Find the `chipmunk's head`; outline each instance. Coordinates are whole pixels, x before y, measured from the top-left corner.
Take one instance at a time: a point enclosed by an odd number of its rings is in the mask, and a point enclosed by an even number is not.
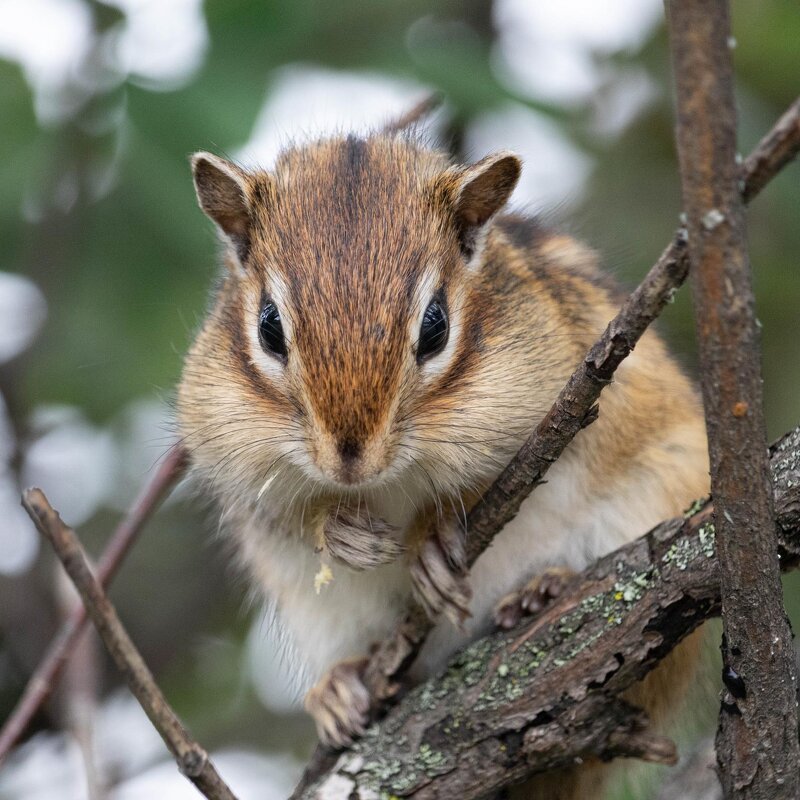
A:
[[[251,472],[253,485],[265,484],[271,473],[291,463],[316,485],[338,491],[378,484],[403,469],[437,470],[427,442],[444,441],[458,406],[458,391],[466,391],[481,348],[483,319],[480,299],[474,290],[489,219],[504,205],[517,181],[521,162],[512,154],[500,153],[469,166],[452,166],[445,157],[401,136],[377,136],[361,139],[350,136],[284,152],[273,172],[248,171],[209,153],[196,153],[191,162],[200,205],[222,232],[228,244],[228,271],[216,306],[187,361],[180,397],[182,425],[204,460],[236,473]]]

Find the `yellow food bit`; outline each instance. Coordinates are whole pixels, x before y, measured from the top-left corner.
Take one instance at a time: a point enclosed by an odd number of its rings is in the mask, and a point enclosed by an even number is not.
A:
[[[317,595],[319,595],[322,587],[330,583],[333,579],[333,574],[329,566],[329,565],[323,563],[314,578],[314,588]]]

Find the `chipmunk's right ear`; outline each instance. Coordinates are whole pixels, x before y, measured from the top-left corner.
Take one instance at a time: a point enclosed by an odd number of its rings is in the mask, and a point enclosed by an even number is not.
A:
[[[450,168],[440,177],[440,184],[445,191],[464,257],[469,264],[478,256],[485,238],[485,228],[490,219],[504,207],[514,189],[520,176],[522,165],[518,156],[505,150],[488,156],[472,165]]]
[[[250,205],[247,194],[247,173],[233,163],[207,152],[199,152],[192,155],[191,163],[195,187],[199,204],[203,211],[216,223],[229,240],[241,264],[246,260],[249,251],[251,220]]]

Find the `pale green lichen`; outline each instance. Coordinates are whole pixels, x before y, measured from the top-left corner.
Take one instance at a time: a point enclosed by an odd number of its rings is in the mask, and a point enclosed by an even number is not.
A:
[[[688,518],[701,511],[704,507],[707,502],[708,498],[699,498],[694,501],[683,513],[684,518]]]
[[[622,624],[628,609],[641,598],[657,577],[657,570],[635,571],[622,561],[617,566],[617,579],[611,592],[598,593],[585,598],[556,624],[548,634],[538,638],[536,644],[524,641],[511,652],[506,654],[494,674],[490,675],[471,708],[475,711],[489,710],[500,704],[515,700],[528,690],[532,673],[537,670],[545,672],[562,666],[590,647],[607,632],[608,627]],[[585,630],[587,623],[595,623],[604,619],[605,625],[595,625],[590,632]],[[564,645],[572,640],[573,644],[564,651]],[[574,636],[580,630],[582,635],[579,639]],[[561,652],[554,654],[561,647]]]
[[[711,558],[715,556],[716,548],[716,534],[713,522],[708,521],[698,530],[698,537],[703,553],[707,558]]]
[[[696,558],[701,556],[712,558],[715,554],[715,529],[713,523],[709,521],[700,526],[697,536],[680,538],[669,547],[662,557],[662,564],[685,571]]]
[[[423,743],[418,750],[417,757],[424,766],[427,771],[438,769],[446,762],[446,757],[442,752],[434,750],[430,745]]]

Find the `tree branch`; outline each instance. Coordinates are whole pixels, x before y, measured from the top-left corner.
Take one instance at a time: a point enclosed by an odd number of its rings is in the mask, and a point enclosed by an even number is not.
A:
[[[768,134],[761,141],[759,145],[746,159],[742,168],[742,198],[747,203],[760,192],[763,188],[780,170],[797,156],[800,145],[800,97],[787,110]]]
[[[88,622],[84,606],[78,603],[54,638],[26,686],[22,696],[0,731],[0,767],[10,751],[25,731],[34,716],[50,695],[58,681],[65,664],[79,642]],[[188,458],[182,449],[174,447],[166,455],[155,475],[136,500],[127,514],[115,531],[98,564],[97,576],[102,588],[108,587],[124,559],[147,521],[185,472]]]
[[[443,103],[443,98],[440,92],[432,92],[403,114],[394,120],[386,124],[382,130],[386,133],[394,133],[402,131],[414,125],[437,109]]]
[[[689,273],[685,229],[679,228],[668,246],[572,375],[551,408],[513,459],[468,515],[468,559],[471,566],[496,535],[516,514],[524,500],[542,480],[547,471],[580,430],[596,418],[598,399],[603,388],[610,383],[617,367],[632,350],[644,332],[674,295]],[[377,705],[383,704],[397,694],[400,678],[416,657],[432,626],[424,612],[415,606],[373,653],[365,674],[365,682]],[[740,179],[743,199],[751,200],[800,150],[800,101],[799,97],[746,160]]]
[[[726,799],[792,800],[800,795],[800,746],[798,739],[796,658],[782,593],[764,420],[759,337],[745,231],[744,203],[737,184],[736,125],[732,62],[729,45],[730,28],[728,0],[669,0],[668,14],[677,96],[677,137],[684,208],[688,219],[692,285],[702,387],[711,467],[711,490],[718,510],[715,515],[722,604],[723,636],[723,677],[728,690],[723,697],[717,739],[717,762]],[[759,162],[756,179],[761,181],[765,165]]]
[[[453,659],[447,671],[412,690],[382,721],[373,725],[359,742],[336,756],[335,764],[297,789],[296,800],[365,800],[381,796],[424,798],[457,797],[469,800],[485,796],[534,773],[570,765],[583,758],[625,755],[669,762],[675,755],[670,743],[647,732],[643,715],[620,701],[620,694],[640,680],[702,621],[719,613],[720,598],[712,504],[708,500],[696,502],[686,517],[665,521],[645,536],[613,552],[583,572],[542,615],[510,632],[498,632],[474,643]],[[782,567],[787,570],[800,564],[800,431],[799,427],[772,447],[772,468]]]
[[[73,531],[64,524],[41,490],[33,488],[24,491],[22,504],[41,534],[48,539],[78,591],[85,607],[113,659],[124,676],[130,688],[177,762],[180,770],[209,800],[237,800],[218,774],[205,750],[191,738],[159,688],[141,656],[125,630],[103,588],[90,569],[85,553]]]

